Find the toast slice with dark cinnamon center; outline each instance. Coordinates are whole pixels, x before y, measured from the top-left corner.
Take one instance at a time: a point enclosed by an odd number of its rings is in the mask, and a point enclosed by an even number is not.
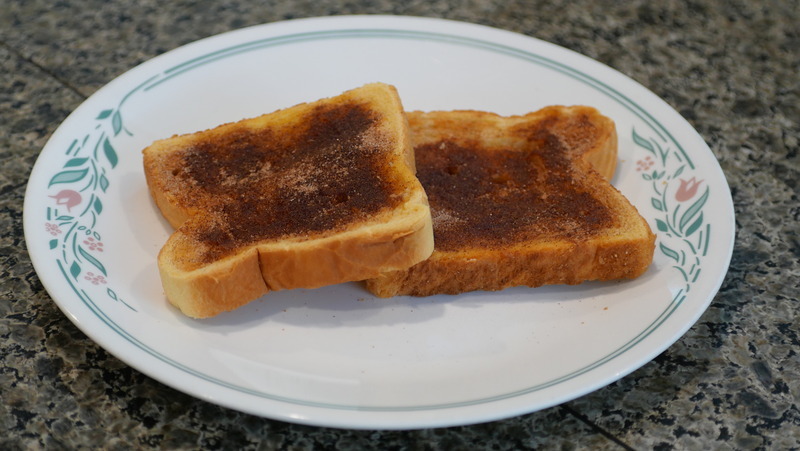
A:
[[[488,112],[468,111],[407,113],[415,152],[419,178],[428,195],[433,217],[435,249],[430,258],[407,269],[388,272],[366,282],[368,289],[378,296],[453,294],[477,290],[498,290],[514,286],[538,286],[548,284],[575,284],[590,280],[606,280],[638,277],[647,269],[653,258],[655,236],[635,208],[609,181],[616,167],[617,139],[614,122],[592,108],[552,106],[523,116],[503,117]]]
[[[424,191],[414,173],[414,158],[401,101],[393,87],[376,83],[343,93],[338,96],[296,106],[262,116],[156,142],[144,150],[144,167],[149,189],[159,209],[176,230],[159,253],[158,264],[167,299],[191,317],[208,317],[243,305],[272,290],[295,288],[309,288],[375,277],[385,271],[403,269],[428,257],[433,249],[430,211]]]

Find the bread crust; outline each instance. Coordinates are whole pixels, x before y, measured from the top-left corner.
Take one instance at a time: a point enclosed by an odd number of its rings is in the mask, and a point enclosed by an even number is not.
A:
[[[482,253],[476,252],[457,255],[438,253],[406,270],[391,271],[366,281],[367,289],[378,297],[391,297],[399,295],[426,296],[441,294],[457,294],[473,291],[496,291],[515,286],[535,287],[556,284],[576,285],[591,280],[633,279],[640,276],[646,271],[652,259],[653,247],[648,240],[625,239],[602,242],[566,243],[541,246],[536,249],[511,249],[501,253]]]
[[[432,222],[426,194],[414,174],[414,157],[408,134],[407,122],[396,90],[390,85],[370,84],[335,97],[293,107],[263,116],[225,125],[209,130],[159,141],[144,150],[144,169],[151,195],[164,217],[177,229],[159,253],[158,266],[167,299],[189,317],[204,318],[237,308],[271,291],[296,288],[315,288],[327,285],[376,277],[385,271],[404,269],[427,258],[433,251]],[[205,142],[221,142],[242,131],[270,129],[292,131],[298,128],[308,129],[307,134],[315,132],[316,124],[308,124],[308,117],[323,108],[357,102],[380,119],[350,138],[364,143],[364,152],[384,152],[377,157],[383,162],[379,173],[370,175],[378,180],[390,179],[392,192],[385,194],[392,203],[374,205],[343,202],[341,208],[373,208],[360,216],[342,213],[343,220],[330,227],[301,223],[284,233],[227,248],[197,231],[204,230],[230,237],[231,230],[240,230],[231,221],[248,220],[240,213],[232,218],[225,212],[234,197],[217,184],[197,187],[196,177],[180,177],[181,171],[187,171],[186,154]],[[242,201],[274,196],[275,188],[265,187]],[[209,177],[218,177],[220,172],[243,172],[239,165],[208,170]],[[327,137],[310,135],[297,147],[308,146]],[[298,181],[278,179],[280,194],[291,190],[287,185]],[[326,214],[310,212],[311,217],[326,225]],[[267,225],[276,218],[254,218]],[[337,201],[325,203],[324,208],[337,208]],[[337,128],[347,131],[351,123],[343,122]],[[264,232],[255,226],[244,231]],[[287,150],[290,158],[298,150]],[[313,181],[313,173],[302,179]],[[328,152],[314,148],[308,152]],[[297,190],[314,189],[304,185]],[[252,175],[244,171],[243,179]],[[291,140],[286,146],[293,149]]]
[[[592,195],[615,216],[615,224],[597,231],[587,230],[588,225],[573,236],[543,237],[516,242],[447,245],[446,251],[437,236],[436,249],[428,259],[405,270],[387,272],[366,282],[367,289],[379,297],[402,295],[425,296],[439,294],[455,294],[478,290],[494,291],[514,286],[538,286],[550,284],[577,284],[589,280],[607,280],[638,277],[646,271],[653,258],[655,237],[647,223],[621,193],[608,183],[615,171],[617,155],[617,136],[613,122],[592,108],[554,106],[524,116],[502,117],[492,113],[473,111],[408,113],[412,139],[417,151],[419,168],[422,164],[419,159],[421,146],[435,144],[443,149],[450,145],[483,149],[513,149],[524,152],[533,144],[513,138],[511,130],[547,122],[548,133],[555,134],[568,151],[576,153],[569,157],[579,183],[592,188]],[[441,214],[441,205],[436,205],[437,189],[421,178],[428,193],[434,218]],[[566,217],[567,221],[580,222],[581,217]],[[434,219],[434,233],[442,225]],[[580,129],[590,127],[591,133]]]
[[[382,272],[408,268],[412,264],[426,259],[433,251],[433,233],[427,205],[421,203],[396,223],[376,225],[369,228],[340,234],[312,242],[305,242],[299,245],[278,244],[260,247],[259,256],[263,278],[270,290],[298,288],[316,288],[351,280],[362,280],[379,276]]]

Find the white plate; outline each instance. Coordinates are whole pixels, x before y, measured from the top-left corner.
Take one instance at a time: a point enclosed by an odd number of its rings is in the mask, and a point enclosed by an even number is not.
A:
[[[184,46],[130,70],[96,93],[67,118],[50,139],[34,167],[26,193],[24,225],[28,248],[43,285],[66,315],[92,339],[132,367],[183,392],[234,409],[285,421],[336,427],[397,429],[465,424],[504,418],[553,406],[605,386],[643,365],[678,339],[701,315],[719,288],[730,260],[734,233],[733,207],[727,183],[710,149],[684,119],[653,94],[626,77],[590,59],[536,39],[481,26],[431,19],[372,16],[355,16],[288,21],[234,31]],[[236,311],[203,321],[187,319],[166,304],[160,284],[155,257],[171,231],[149,199],[141,167],[141,149],[153,141],[177,133],[190,132],[338,93],[376,80],[396,85],[407,109],[483,109],[507,115],[528,112],[550,104],[589,104],[616,120],[620,137],[620,165],[613,183],[634,202],[659,236],[653,267],[639,280],[420,298],[375,299],[357,283],[317,289],[273,293]]]

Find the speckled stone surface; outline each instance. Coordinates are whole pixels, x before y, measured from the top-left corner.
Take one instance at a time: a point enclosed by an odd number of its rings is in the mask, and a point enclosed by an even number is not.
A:
[[[158,2],[5,0],[0,7],[0,400],[0,449],[148,448],[279,449],[800,449],[800,204],[798,200],[800,117],[800,9],[795,1],[541,2],[475,0],[455,1],[263,1]],[[682,113],[705,139],[717,157],[731,186],[737,217],[737,235],[731,267],[712,305],[686,335],[654,360],[618,382],[564,405],[506,420],[471,426],[410,431],[354,431],[300,426],[251,416],[200,401],[160,384],[124,364],[90,341],[55,306],[37,278],[25,248],[22,229],[23,198],[28,175],[45,141],[63,119],[87,97],[121,73],[154,56],[194,40],[244,26],[300,17],[360,13],[378,13],[440,17],[484,24],[541,38],[595,58],[640,82]]]

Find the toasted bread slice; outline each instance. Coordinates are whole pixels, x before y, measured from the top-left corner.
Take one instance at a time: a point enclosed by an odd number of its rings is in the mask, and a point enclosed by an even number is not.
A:
[[[144,150],[144,170],[151,194],[165,218],[177,229],[158,255],[158,266],[167,299],[189,317],[206,317],[237,308],[275,289],[310,288],[379,276],[383,271],[404,269],[428,257],[433,249],[431,218],[426,195],[415,175],[413,150],[409,140],[407,123],[399,97],[392,86],[375,83],[346,92],[338,96],[296,106],[262,116],[156,142]]]
[[[609,183],[616,167],[617,139],[614,123],[591,108],[553,106],[523,116],[503,117],[487,112],[469,111],[408,113],[419,178],[427,192],[433,215],[435,250],[430,258],[408,269],[389,272],[366,282],[368,289],[378,296],[453,294],[476,290],[498,290],[513,286],[538,286],[548,284],[575,284],[587,281],[637,277],[647,269],[653,257],[655,237],[648,225],[626,198]]]

